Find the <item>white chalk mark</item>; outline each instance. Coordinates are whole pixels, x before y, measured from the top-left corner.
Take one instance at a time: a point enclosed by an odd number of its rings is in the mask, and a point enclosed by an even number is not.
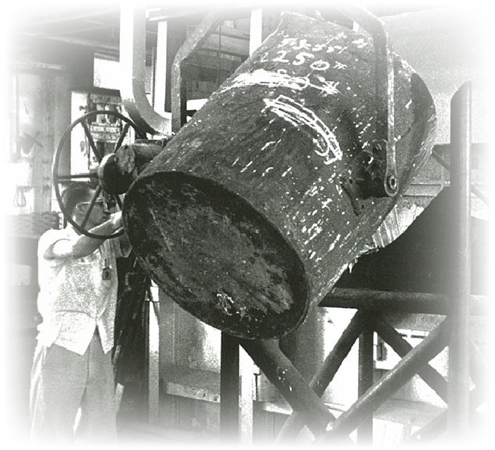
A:
[[[270,141],[266,143],[261,149],[261,151],[265,150],[267,148],[272,144],[274,144],[277,142],[275,141]]]
[[[353,44],[358,48],[362,48],[366,47],[367,44],[368,46],[369,41],[368,41],[363,38],[359,38],[355,40],[351,43]]]
[[[267,71],[263,69],[258,69],[251,73],[244,73],[235,78],[233,82],[228,86],[221,88],[221,92],[253,85],[264,85],[270,87],[282,87],[298,91],[301,91],[308,87],[316,89],[327,95],[335,95],[339,93],[338,87],[338,82],[331,81],[327,81],[320,77],[318,79],[322,85],[315,84],[310,81],[308,77],[294,77],[283,73]]]
[[[273,170],[273,167],[269,167],[263,172],[262,176],[264,177],[265,175]]]
[[[253,162],[251,161],[242,169],[241,169],[240,173],[242,173],[247,170],[249,166],[251,166]]]
[[[285,177],[288,173],[292,171],[292,167],[289,167],[282,175],[282,177]]]
[[[276,99],[265,99],[264,102],[271,111],[297,128],[305,124],[316,136],[312,138],[316,144],[315,153],[324,158],[324,162],[327,166],[337,160],[342,160],[342,152],[335,136],[325,124],[315,113],[297,102],[285,96],[281,95]]]

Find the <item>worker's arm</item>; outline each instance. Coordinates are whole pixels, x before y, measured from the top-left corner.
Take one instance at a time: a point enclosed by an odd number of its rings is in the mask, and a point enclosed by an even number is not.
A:
[[[47,249],[44,254],[44,257],[48,259],[65,258],[80,258],[91,254],[102,245],[105,239],[100,239],[89,237],[85,235],[79,235],[74,240],[67,239],[63,239],[56,242]],[[98,235],[109,235],[119,231],[122,227],[122,212],[118,212],[111,215],[109,220],[89,230],[90,233]]]

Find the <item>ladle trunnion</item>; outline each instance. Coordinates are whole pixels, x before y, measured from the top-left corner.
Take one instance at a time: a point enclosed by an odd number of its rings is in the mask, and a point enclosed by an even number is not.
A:
[[[251,339],[280,337],[295,329],[304,319],[309,308],[318,304],[329,291],[349,264],[370,249],[370,239],[430,154],[435,118],[433,101],[424,83],[406,62],[393,54],[388,86],[393,93],[392,112],[384,123],[376,50],[377,44],[367,32],[358,33],[341,26],[285,12],[279,27],[245,63],[235,72],[153,160],[132,184],[123,202],[125,226],[137,257],[153,279],[179,305],[201,320],[234,336]],[[394,192],[383,195],[376,186],[381,183],[390,147],[395,147]],[[383,135],[383,129],[394,132],[389,136]]]

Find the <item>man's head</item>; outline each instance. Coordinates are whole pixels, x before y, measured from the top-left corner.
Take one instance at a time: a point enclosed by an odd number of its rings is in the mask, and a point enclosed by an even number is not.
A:
[[[108,220],[109,216],[109,211],[104,199],[100,194],[90,212],[90,204],[96,193],[95,189],[91,184],[83,182],[74,182],[67,187],[62,194],[62,200],[68,213],[77,224],[81,225],[87,216],[85,229],[90,229]]]

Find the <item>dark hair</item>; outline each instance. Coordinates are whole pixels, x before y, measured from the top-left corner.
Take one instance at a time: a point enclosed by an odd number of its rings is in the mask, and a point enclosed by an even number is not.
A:
[[[81,202],[89,199],[92,193],[95,188],[91,183],[85,182],[73,182],[65,188],[61,196],[66,209],[68,214],[71,216],[73,215],[76,205]]]

